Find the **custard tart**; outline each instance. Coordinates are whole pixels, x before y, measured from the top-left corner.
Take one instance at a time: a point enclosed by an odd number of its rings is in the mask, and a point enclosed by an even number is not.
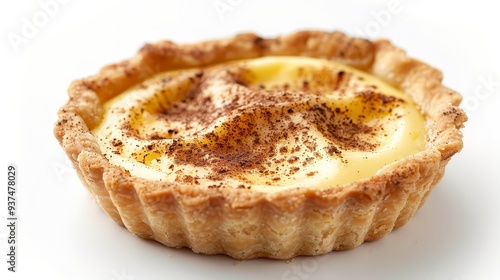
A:
[[[461,131],[467,115],[458,107],[462,96],[442,85],[442,72],[409,56],[386,40],[371,41],[347,36],[339,32],[301,31],[274,38],[263,38],[249,32],[230,38],[190,44],[178,44],[168,41],[147,44],[132,58],[102,68],[96,75],[74,81],[69,87],[69,100],[59,111],[54,133],[82,181],[97,203],[114,221],[140,237],[155,240],[169,247],[189,247],[196,253],[228,255],[236,259],[267,258],[288,259],[298,255],[315,255],[357,247],[364,242],[378,239],[408,222],[442,177],[447,163],[463,147]]]

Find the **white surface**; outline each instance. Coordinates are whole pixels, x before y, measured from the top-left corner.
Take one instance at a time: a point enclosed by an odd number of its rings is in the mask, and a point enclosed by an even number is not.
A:
[[[18,168],[18,273],[7,272],[7,227],[0,225],[0,279],[137,279],[282,279],[500,279],[500,225],[499,150],[500,90],[498,13],[493,1],[426,1],[399,0],[399,12],[381,18],[381,10],[394,0],[366,2],[356,1],[257,1],[253,0],[159,1],[106,1],[99,2],[66,0],[67,4],[59,4],[45,24],[38,22],[39,27],[17,48],[8,40],[14,32],[21,37],[25,18],[31,21],[43,11],[38,1],[3,1],[0,5],[0,65],[2,81],[1,106],[2,134],[1,169],[6,170],[7,163],[16,163]],[[170,249],[136,237],[117,225],[98,208],[67,164],[65,156],[52,134],[57,109],[67,100],[66,90],[71,80],[95,73],[100,66],[129,57],[146,42],[167,39],[179,42],[188,42],[231,36],[238,32],[251,31],[270,36],[308,28],[345,31],[354,35],[359,28],[372,37],[385,37],[407,50],[410,55],[437,67],[445,73],[444,83],[463,94],[470,106],[464,106],[470,118],[465,127],[465,149],[453,158],[442,181],[433,192],[424,206],[407,225],[376,242],[367,243],[353,250],[332,253],[322,257],[297,257],[292,263],[262,259],[238,262],[224,256],[206,256],[193,254],[188,249]],[[0,195],[0,218],[6,224],[6,186]],[[213,3],[230,5],[230,9],[220,14],[215,10]],[[489,88],[483,87],[482,78],[493,82]],[[2,171],[2,182],[6,182],[6,171]]]

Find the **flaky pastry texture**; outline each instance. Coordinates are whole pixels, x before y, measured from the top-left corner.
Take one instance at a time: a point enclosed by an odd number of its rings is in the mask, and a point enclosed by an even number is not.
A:
[[[302,31],[274,38],[263,38],[251,33],[241,34],[231,38],[181,45],[166,41],[145,45],[134,57],[102,68],[96,75],[73,82],[69,89],[69,100],[59,111],[54,133],[83,183],[103,210],[116,222],[142,238],[153,239],[169,247],[189,247],[196,253],[228,255],[236,259],[248,259],[260,257],[288,259],[298,255],[315,255],[356,247],[364,242],[378,239],[406,223],[424,202],[430,192],[443,176],[446,165],[452,156],[461,150],[463,145],[461,131],[467,116],[458,107],[461,100],[460,95],[442,85],[442,72],[409,56],[386,40],[371,41],[350,37],[338,32]],[[111,164],[103,154],[94,135],[90,132],[102,119],[104,103],[133,86],[163,71],[206,66],[241,59],[255,58],[265,56],[303,56],[328,59],[365,71],[399,88],[417,103],[426,119],[428,133],[425,150],[397,161],[385,167],[372,177],[329,188],[296,188],[273,192],[265,192],[243,188],[212,188],[176,182],[155,181],[134,177],[122,167]]]

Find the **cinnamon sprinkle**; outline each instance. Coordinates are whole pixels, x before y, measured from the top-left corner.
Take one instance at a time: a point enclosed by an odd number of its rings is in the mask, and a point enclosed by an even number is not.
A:
[[[342,157],[342,150],[373,151],[380,145],[373,136],[384,129],[377,122],[366,124],[365,117],[385,113],[390,114],[393,108],[403,100],[377,92],[375,87],[367,85],[362,91],[356,92],[353,101],[364,105],[358,117],[352,113],[346,105],[336,105],[335,99],[325,103],[324,92],[334,92],[341,97],[352,84],[352,74],[325,68],[312,72],[299,69],[297,84],[290,83],[268,86],[257,80],[253,80],[251,72],[242,66],[228,66],[217,73],[206,69],[195,73],[188,78],[189,86],[182,99],[172,104],[160,104],[160,108],[154,113],[155,118],[166,126],[165,132],[155,131],[151,134],[145,134],[129,124],[122,126],[122,130],[128,135],[141,139],[158,140],[165,138],[176,138],[167,147],[147,146],[149,152],[165,153],[174,159],[175,164],[211,168],[209,179],[219,180],[229,176],[237,176],[245,172],[261,174],[271,176],[279,172],[280,165],[287,164],[288,172],[285,176],[293,176],[306,166],[322,156],[311,130],[319,131],[325,138],[329,144],[324,152],[330,156],[339,158],[346,162]],[[198,182],[198,178],[178,176],[178,180],[188,182]],[[273,182],[281,181],[281,177],[270,177]],[[164,80],[164,84],[176,80],[174,77]],[[203,130],[211,125],[213,129],[209,132]],[[318,172],[308,172],[306,176],[313,176]],[[117,142],[112,145],[116,147],[121,145]],[[216,124],[223,117],[224,121]]]

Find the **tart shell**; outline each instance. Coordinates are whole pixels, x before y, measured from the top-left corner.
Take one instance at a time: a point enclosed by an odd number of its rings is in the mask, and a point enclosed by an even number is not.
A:
[[[96,75],[73,82],[69,89],[69,101],[59,110],[54,134],[70,159],[81,180],[103,210],[116,222],[142,238],[153,239],[169,247],[189,247],[196,253],[228,255],[236,259],[248,259],[260,257],[288,259],[298,255],[315,255],[356,247],[364,242],[378,239],[408,222],[442,177],[446,166],[452,156],[463,147],[461,129],[467,118],[464,112],[458,108],[462,96],[442,85],[442,73],[429,65],[408,57],[405,52],[385,40],[371,41],[348,37],[340,32],[302,31],[267,40],[249,32],[227,39],[180,45],[166,41],[146,45],[132,58],[104,67]],[[425,150],[397,161],[385,167],[372,177],[351,183],[319,190],[312,188],[299,188],[267,193],[250,189],[228,188],[208,188],[171,182],[161,182],[134,177],[122,167],[112,165],[102,153],[96,139],[90,132],[100,121],[103,111],[102,104],[130,87],[164,71],[210,65],[239,59],[254,58],[271,55],[304,56],[333,60],[372,74],[399,88],[417,103],[426,119],[428,134]]]

